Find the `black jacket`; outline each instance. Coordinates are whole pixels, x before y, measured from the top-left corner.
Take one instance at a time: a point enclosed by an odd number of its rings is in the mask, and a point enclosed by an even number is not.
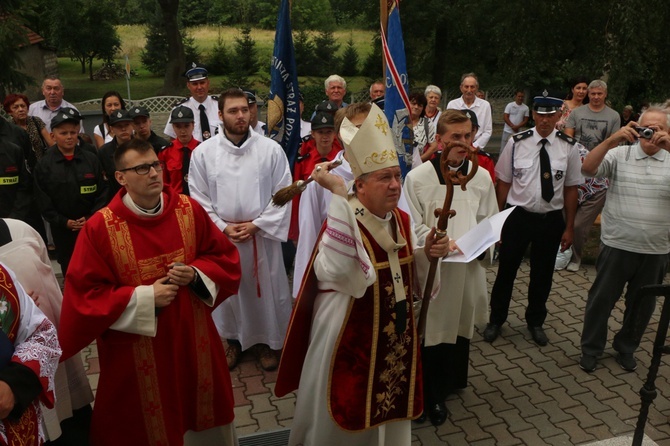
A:
[[[44,218],[50,223],[60,228],[66,228],[68,218],[74,220],[84,217],[88,218],[96,211],[102,208],[106,204],[107,192],[107,184],[103,177],[103,172],[98,157],[79,146],[75,148],[73,160],[67,160],[56,145],[48,149],[36,166],[34,171],[35,191],[35,197]]]
[[[23,151],[19,146],[6,140],[0,140],[0,218],[12,218],[26,221],[33,204],[32,191],[32,179],[27,169]]]

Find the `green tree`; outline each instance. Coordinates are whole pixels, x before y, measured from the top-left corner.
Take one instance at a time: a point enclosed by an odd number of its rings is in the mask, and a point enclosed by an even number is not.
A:
[[[279,2],[275,0],[212,0],[212,5],[208,17],[208,22],[212,24],[229,25],[252,24],[257,27],[265,29],[274,29],[276,24]]]
[[[115,0],[118,13],[118,18],[119,24],[126,24],[130,25],[137,24],[146,24],[154,14],[156,7],[156,0]]]
[[[231,67],[224,83],[224,87],[237,87],[245,89],[250,88],[252,83],[250,77],[256,75],[260,66],[258,59],[255,40],[251,37],[251,29],[248,25],[244,25],[240,30],[240,35],[235,37],[235,42],[231,59]]]
[[[292,7],[292,25],[294,29],[323,30],[334,30],[336,24],[332,9],[330,0],[294,0]],[[276,22],[276,13],[275,15],[275,24]]]
[[[331,2],[333,16],[338,26],[342,26],[369,29],[378,29],[379,25],[379,2],[370,1],[366,2],[362,2],[358,0],[339,0],[335,2]],[[368,21],[367,16],[375,14],[377,20]]]
[[[149,22],[146,32],[146,43],[144,48],[141,53],[141,60],[144,67],[154,74],[164,73],[169,61],[169,44],[165,29],[162,20],[163,16],[161,12],[157,11]],[[183,86],[183,80],[182,75],[187,63],[200,63],[200,55],[192,37],[185,34],[180,33],[181,41],[185,53],[184,58],[185,62],[181,66],[179,74],[179,82],[173,91],[179,91]]]
[[[230,69],[230,54],[224,42],[220,30],[219,32],[216,43],[206,60],[207,60],[206,66],[210,73],[217,75],[223,75]]]
[[[359,63],[359,56],[354,44],[353,35],[348,40],[342,56],[342,65],[340,71],[343,76],[357,76],[359,73],[358,67]]]
[[[234,52],[232,60],[233,66],[233,70],[245,76],[253,76],[259,71],[259,63],[257,53],[256,42],[251,36],[251,27],[244,25],[240,30],[240,35],[236,36],[233,51]]]
[[[111,3],[94,0],[71,0],[61,5],[60,9],[55,11],[56,21],[59,25],[55,30],[55,38],[59,49],[66,52],[72,59],[81,63],[82,74],[86,73],[86,66],[88,63],[89,79],[93,80],[93,71],[92,67],[94,59],[112,60],[119,49],[121,42],[115,28],[115,11]]]
[[[180,22],[183,27],[190,27],[208,24],[208,13],[213,5],[213,0],[189,0],[187,6],[181,6],[179,13]]]
[[[365,60],[363,65],[362,74],[371,80],[386,76],[382,71],[382,51],[381,38],[380,34],[375,34],[372,39],[372,46],[373,50]]]
[[[182,75],[185,66],[186,54],[184,40],[182,35],[178,18],[179,8],[179,0],[157,0],[162,18],[165,39],[167,43],[167,62],[164,67],[165,77],[162,92],[164,94],[171,94],[181,90],[183,83]]]
[[[315,74],[316,63],[315,54],[315,45],[309,33],[305,30],[300,30],[295,32],[293,37],[296,63],[297,73],[301,76],[310,76]]]
[[[327,76],[336,73],[341,67],[340,58],[336,55],[340,47],[336,42],[332,31],[327,30],[323,30],[314,37],[315,51],[315,59],[316,75],[321,76]]]
[[[0,72],[0,98],[4,98],[7,93],[11,91],[20,91],[24,90],[27,84],[35,81],[19,71],[23,66],[19,53],[20,47],[28,43],[27,35],[27,31],[23,26],[23,22],[20,18],[13,14],[18,8],[18,3],[12,0],[8,0],[6,4],[0,5],[0,60],[2,60],[3,68]]]

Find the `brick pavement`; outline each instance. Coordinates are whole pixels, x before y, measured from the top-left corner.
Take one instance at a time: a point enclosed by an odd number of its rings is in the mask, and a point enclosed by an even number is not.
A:
[[[501,337],[492,344],[482,341],[480,326],[472,341],[469,387],[448,399],[447,404],[451,414],[447,423],[437,429],[428,423],[414,426],[412,446],[453,445],[496,446],[530,445],[564,445],[587,444],[633,433],[640,405],[639,391],[646,377],[659,311],[655,314],[638,353],[639,367],[635,373],[625,373],[614,360],[614,353],[609,343],[595,373],[586,374],[578,367],[580,334],[587,292],[595,274],[593,266],[583,266],[579,273],[557,272],[554,276],[554,285],[549,301],[549,314],[545,327],[551,344],[539,348],[532,341],[523,321],[529,268],[524,262],[519,274],[508,321],[503,328]],[[277,372],[263,372],[247,353],[237,368],[231,372],[235,398],[236,425],[239,436],[290,427],[294,411],[295,394],[279,399],[272,395]],[[659,394],[651,406],[645,434],[659,445],[670,445],[670,400],[670,367],[664,358],[656,384]],[[92,386],[96,388],[99,368],[96,348],[93,344],[83,352]],[[621,300],[612,313],[611,328],[618,329],[624,313]],[[487,279],[490,287],[494,281],[497,265],[488,268]]]

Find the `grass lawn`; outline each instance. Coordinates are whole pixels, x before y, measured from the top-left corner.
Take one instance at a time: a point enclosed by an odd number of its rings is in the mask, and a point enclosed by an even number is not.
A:
[[[132,70],[138,74],[130,80],[131,98],[140,99],[157,95],[163,84],[163,76],[151,74],[142,67],[140,55],[145,43],[144,27],[139,25],[124,25],[116,27],[122,42],[117,62],[123,65],[124,55],[128,55]],[[82,75],[80,63],[66,58],[59,58],[60,75],[66,88],[66,99],[71,102],[78,102],[101,97],[106,91],[117,90],[127,97],[126,79],[89,81],[88,71]],[[239,35],[239,28],[229,27],[202,26],[187,29],[187,33],[195,39],[195,44],[203,55],[207,54],[216,43],[220,34],[228,49],[232,49],[235,37]],[[262,91],[270,89],[263,82],[269,80],[269,66],[274,44],[274,30],[252,29],[252,36],[256,43],[260,59],[269,61],[267,75],[258,77],[257,90]],[[362,62],[372,50],[372,32],[360,30],[341,30],[334,33],[335,38],[340,45],[340,51],[344,50],[347,41],[352,35]],[[363,77],[347,79],[349,91],[358,91],[367,87],[367,80]],[[224,80],[222,76],[211,76],[212,92],[219,90]],[[324,82],[321,78],[300,77],[301,86]],[[93,67],[94,71],[101,67],[102,61],[94,61]],[[184,88],[183,95],[189,92]]]

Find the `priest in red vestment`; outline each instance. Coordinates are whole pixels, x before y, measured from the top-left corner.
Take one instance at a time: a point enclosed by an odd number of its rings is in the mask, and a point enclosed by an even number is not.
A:
[[[163,186],[162,165],[148,142],[134,139],[118,147],[115,154],[116,178],[123,187],[106,207],[91,217],[81,231],[66,278],[59,333],[65,358],[73,355],[96,339],[100,361],[100,375],[91,428],[91,443],[99,446],[128,444],[164,446],[183,445],[236,445],[232,388],[223,347],[211,318],[212,309],[238,290],[240,275],[239,257],[236,249],[216,227],[198,203]]]
[[[354,177],[355,195],[349,195],[341,177],[328,173],[327,164],[319,164],[311,174],[317,183],[333,193],[326,221],[302,285],[286,338],[275,390],[278,397],[299,388],[289,445],[405,446],[411,443],[411,420],[418,417],[423,409],[419,344],[412,308],[419,262],[427,268],[429,257],[445,256],[449,249],[448,236],[436,242],[433,231],[426,238],[426,246],[416,248],[409,216],[396,207],[401,193],[401,174],[391,132],[384,113],[374,104],[360,129],[345,117],[340,132]]]

